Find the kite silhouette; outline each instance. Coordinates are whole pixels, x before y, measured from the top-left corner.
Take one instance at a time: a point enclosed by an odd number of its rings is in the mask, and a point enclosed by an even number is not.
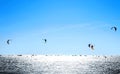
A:
[[[94,50],[94,45],[90,44],[88,44],[88,47],[93,50]]]
[[[91,44],[91,49],[94,50],[94,46],[92,45]]]
[[[11,40],[9,38],[7,41],[8,46],[9,45]]]
[[[111,30],[117,31],[117,27],[113,26],[115,27],[111,27]]]
[[[45,43],[47,43],[47,39],[43,39]]]
[[[88,44],[89,49],[91,45],[92,44]]]

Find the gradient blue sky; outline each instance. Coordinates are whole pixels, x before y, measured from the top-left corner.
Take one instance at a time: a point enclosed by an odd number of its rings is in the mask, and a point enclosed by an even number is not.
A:
[[[66,55],[73,54],[104,55],[119,55],[120,53],[120,0],[0,0],[0,54],[62,54]],[[88,47],[89,42],[95,45],[95,50],[93,51],[88,48]],[[115,26],[119,29],[115,32],[110,29],[113,26]],[[12,40],[10,45],[7,45],[6,42],[7,38]],[[41,39],[46,38],[47,38],[48,42],[45,44],[43,40]]]

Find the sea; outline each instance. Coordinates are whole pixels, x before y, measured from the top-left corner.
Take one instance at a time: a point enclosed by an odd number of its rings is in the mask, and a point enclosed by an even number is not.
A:
[[[0,55],[0,74],[120,74],[120,57],[119,55],[113,56],[106,56],[100,55],[102,56],[94,55]]]

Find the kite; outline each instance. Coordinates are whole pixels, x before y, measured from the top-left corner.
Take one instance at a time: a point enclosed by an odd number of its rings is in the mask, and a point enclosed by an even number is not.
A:
[[[92,49],[93,51],[94,49],[94,45],[90,44],[88,44],[88,47]]]
[[[7,41],[8,46],[9,45],[11,40],[9,38]]]
[[[115,26],[110,29],[116,31],[117,31],[117,26],[116,28]]]
[[[47,40],[48,39],[43,39],[46,44]]]

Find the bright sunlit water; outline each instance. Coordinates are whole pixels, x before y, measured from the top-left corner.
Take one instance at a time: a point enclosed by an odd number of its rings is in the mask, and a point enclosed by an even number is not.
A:
[[[68,56],[64,55],[56,55],[58,56],[52,55],[1,55],[0,58],[0,74],[9,74],[7,73],[16,74],[120,74],[120,56],[103,56],[81,55],[72,55]]]

